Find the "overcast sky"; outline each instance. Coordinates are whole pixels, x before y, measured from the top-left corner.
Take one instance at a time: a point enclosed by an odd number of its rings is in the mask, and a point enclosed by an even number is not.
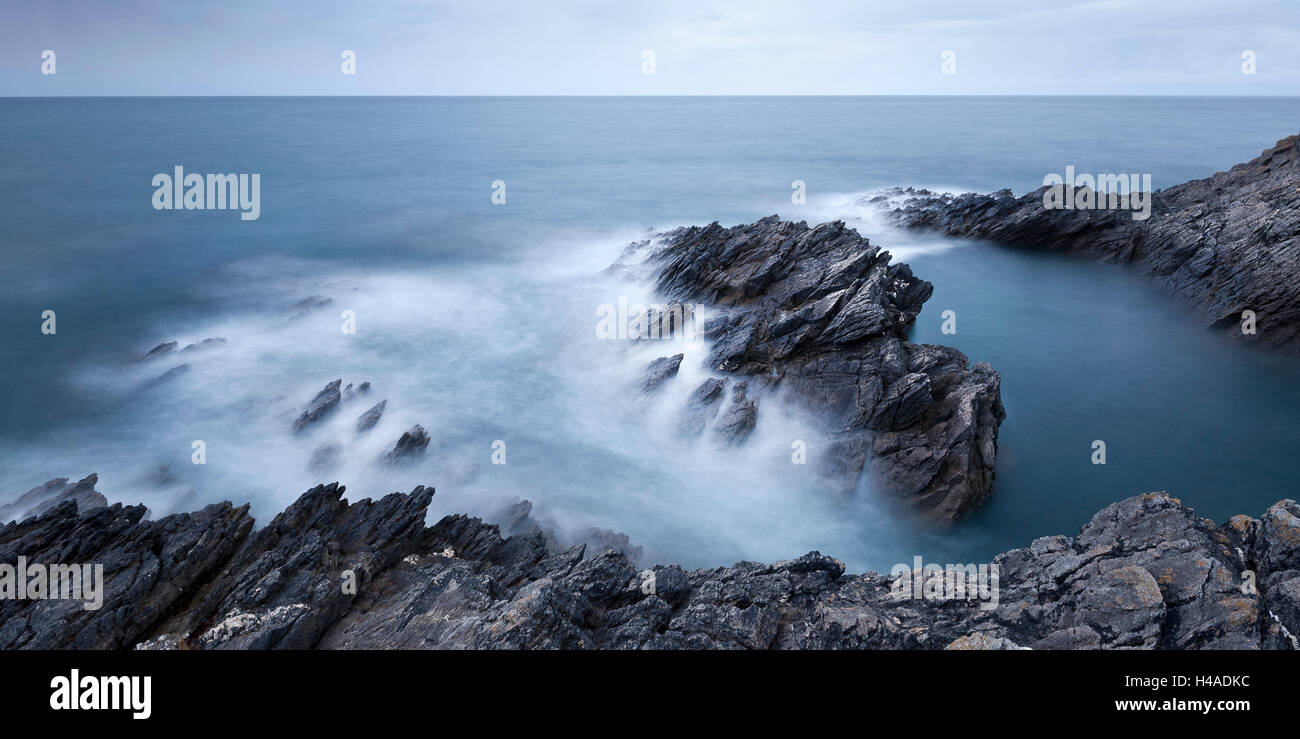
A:
[[[13,0],[0,9],[0,95],[673,94],[1238,94],[1294,95],[1300,92],[1300,9],[1297,0],[961,0],[545,0],[215,0]],[[341,74],[341,53],[347,48],[356,52],[356,75]],[[56,75],[41,74],[43,50],[56,53]],[[1242,74],[1243,52],[1254,51],[1256,74]],[[943,52],[952,51],[956,74],[943,74]],[[654,74],[642,73],[645,51],[654,52]]]

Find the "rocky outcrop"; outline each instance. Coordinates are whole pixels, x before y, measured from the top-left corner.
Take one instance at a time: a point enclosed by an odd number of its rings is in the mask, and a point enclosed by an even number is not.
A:
[[[849,488],[865,469],[885,487],[938,521],[951,521],[986,499],[993,485],[998,426],[1005,416],[1000,397],[1000,375],[985,362],[973,365],[955,348],[908,343],[907,334],[933,287],[841,222],[810,226],[771,218],[727,229],[717,224],[679,229],[633,247],[617,268],[625,274],[636,271],[630,260],[641,255],[641,269],[655,275],[658,291],[676,304],[707,305],[711,313],[702,330],[711,347],[707,362],[714,371],[740,377],[724,402],[719,377],[697,388],[684,412],[683,427],[694,434],[712,422],[724,441],[737,444],[755,427],[758,408],[755,398],[764,391],[780,391],[817,415],[836,436],[827,461]]]
[[[662,385],[666,380],[675,376],[678,372],[684,355],[679,353],[671,356],[661,357],[650,362],[645,369],[641,383],[641,392],[647,394],[652,393]]]
[[[380,421],[388,400],[384,399],[366,411],[358,418],[356,428],[357,433],[363,433],[373,428]]]
[[[107,499],[95,489],[98,479],[97,474],[92,474],[74,483],[69,483],[69,478],[56,478],[32,489],[20,496],[12,503],[0,506],[0,523],[39,515],[66,501],[73,501],[81,511],[87,511],[107,505]]]
[[[403,433],[396,442],[393,449],[385,453],[382,460],[385,464],[402,464],[412,461],[419,456],[423,455],[431,439],[423,427],[418,424]]]
[[[1017,198],[1008,189],[991,194],[940,195],[924,190],[897,190],[872,198],[882,205],[903,198],[903,204],[886,208],[904,226],[934,230],[953,236],[987,239],[1012,246],[1077,253],[1105,261],[1135,265],[1193,304],[1211,328],[1238,340],[1300,353],[1300,155],[1297,151],[1298,136],[1282,139],[1255,159],[1214,175],[1153,193],[1150,217],[1135,220],[1130,209],[1049,209],[1044,206],[1045,187]],[[1253,331],[1243,325],[1246,310],[1255,313]]]
[[[328,415],[337,408],[342,398],[341,388],[342,380],[336,379],[328,384],[316,394],[293,423],[293,430],[297,433]]]
[[[28,565],[100,564],[104,567],[99,609],[86,609],[84,600],[64,599],[23,600],[0,598],[0,649],[126,649],[149,637],[168,614],[184,604],[188,596],[210,580],[219,566],[231,558],[254,526],[246,505],[235,509],[230,503],[213,504],[197,512],[168,516],[157,521],[145,521],[146,507],[116,504],[80,512],[75,501],[67,500],[38,516],[0,527],[0,592],[4,592],[4,566],[15,567],[22,556]],[[293,563],[279,562],[279,566],[293,568]]]
[[[423,523],[433,490],[425,488],[349,504],[339,484],[316,486],[256,533],[246,510],[224,503],[148,523],[142,507],[115,505],[78,514],[74,502],[63,502],[45,514],[0,528],[0,561],[103,562],[106,566],[104,608],[87,612],[78,601],[0,601],[0,648],[272,648],[859,649],[1300,649],[1300,505],[1288,499],[1273,505],[1259,520],[1240,515],[1217,527],[1163,492],[1128,498],[1102,509],[1075,537],[1049,536],[998,556],[985,568],[996,576],[961,590],[905,567],[892,574],[845,575],[841,562],[815,552],[788,561],[687,571],[671,564],[638,570],[619,536],[598,532],[611,546],[555,548],[535,526],[504,539],[497,526],[463,515],[447,516],[431,527]],[[522,500],[516,518],[525,522],[530,507]]]

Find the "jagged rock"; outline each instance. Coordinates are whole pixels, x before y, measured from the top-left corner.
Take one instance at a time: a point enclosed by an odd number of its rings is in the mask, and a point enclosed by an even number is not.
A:
[[[1072,252],[1109,262],[1136,265],[1193,305],[1211,328],[1239,341],[1300,352],[1300,156],[1296,145],[1300,137],[1290,135],[1249,162],[1236,165],[1229,170],[1152,193],[1150,218],[1135,221],[1129,209],[1045,209],[1045,187],[1017,198],[1008,189],[991,194],[940,195],[924,190],[895,190],[877,202],[904,201],[888,211],[896,221],[906,226],[1040,250]],[[1255,333],[1242,332],[1243,311],[1256,313]]]
[[[658,389],[660,385],[668,379],[674,377],[678,372],[684,355],[680,353],[675,355],[656,359],[649,363],[644,371],[641,386],[641,392],[647,394],[651,393]]]
[[[312,295],[298,301],[291,306],[293,311],[291,318],[299,318],[334,302],[332,298],[319,295]]]
[[[341,400],[340,386],[343,380],[337,379],[328,384],[311,400],[306,408],[294,422],[293,427],[294,432],[300,432],[309,425],[324,417],[336,408]]]
[[[42,515],[0,527],[0,564],[14,566],[21,555],[30,563],[55,564],[103,564],[102,608],[87,611],[82,600],[0,600],[0,649],[126,649],[151,635],[158,624],[211,576],[245,539],[254,524],[246,505],[236,509],[229,503],[213,504],[197,512],[168,516],[157,521],[145,521],[146,507],[114,505],[80,512],[72,501],[63,501]]]
[[[403,433],[396,443],[393,449],[384,455],[383,461],[390,464],[395,464],[410,461],[416,457],[423,455],[430,441],[430,438],[423,427],[417,424],[410,430]]]
[[[728,444],[740,444],[748,437],[755,427],[757,418],[757,400],[746,396],[747,382],[738,382],[733,385],[730,401],[720,416],[714,428],[715,432]]]
[[[848,490],[864,472],[938,521],[950,522],[987,498],[993,485],[998,427],[1005,416],[1000,397],[1000,375],[984,362],[971,366],[966,356],[953,348],[907,343],[907,333],[933,288],[903,264],[890,264],[891,257],[839,221],[814,227],[768,217],[752,224],[724,228],[717,224],[673,230],[628,253],[627,259],[649,251],[642,266],[656,276],[658,290],[674,302],[709,305],[713,314],[702,329],[710,345],[709,365],[716,371],[747,377],[748,386],[718,422],[724,437],[738,442],[753,428],[756,397],[771,389],[788,390],[787,396],[821,416],[834,437],[827,459]],[[683,431],[695,434],[709,423],[718,386],[711,381],[695,391],[684,415]]]
[[[425,512],[434,491],[419,486],[408,495],[394,493],[376,501],[366,499],[350,505],[341,496],[345,488],[335,483],[312,488],[264,528],[255,532],[209,585],[196,595],[187,608],[160,629],[161,634],[178,634],[204,649],[310,648],[316,645],[327,628],[350,609],[354,596],[343,586],[351,572],[359,592],[369,577],[390,567],[405,554],[414,550],[423,534]]]
[[[175,341],[164,342],[157,345],[138,360],[140,362],[146,362],[170,353],[176,349],[179,343]]]
[[[385,399],[373,406],[362,414],[358,419],[356,429],[357,433],[363,433],[373,428],[379,422],[386,407],[387,400]]]
[[[727,383],[724,379],[710,378],[704,381],[693,391],[684,408],[679,426],[684,436],[698,436],[717,414],[725,393]]]
[[[225,503],[151,522],[142,521],[143,508],[117,505],[78,514],[70,501],[41,516],[0,527],[0,563],[13,564],[20,551],[31,561],[105,561],[107,585],[103,611],[85,611],[79,602],[0,600],[0,648],[299,648],[834,649],[1045,649],[1295,649],[1300,616],[1294,565],[1300,557],[1296,502],[1282,500],[1258,520],[1239,516],[1218,527],[1162,492],[1122,500],[1098,512],[1076,537],[1048,536],[994,558],[998,575],[989,588],[933,597],[898,588],[912,576],[845,575],[843,563],[815,552],[771,565],[750,562],[687,572],[671,564],[638,571],[624,550],[590,553],[585,545],[549,552],[543,533],[532,531],[502,539],[498,527],[463,515],[446,516],[431,528],[423,524],[433,491],[423,487],[349,505],[339,485],[314,487],[256,534],[246,510]],[[1258,572],[1257,590],[1245,586],[1248,572]]]
[[[361,383],[354,389],[351,382],[342,390],[342,400],[348,401],[358,396],[367,394],[371,387],[370,382],[366,381]]]
[[[98,482],[98,474],[92,474],[74,483],[69,483],[67,478],[56,478],[32,489],[20,496],[12,503],[0,507],[0,523],[42,514],[65,501],[73,501],[81,513],[107,505],[107,499],[94,488]]]
[[[207,338],[196,344],[189,344],[179,351],[183,352],[191,352],[203,349],[207,349],[226,344],[227,340],[221,337]]]

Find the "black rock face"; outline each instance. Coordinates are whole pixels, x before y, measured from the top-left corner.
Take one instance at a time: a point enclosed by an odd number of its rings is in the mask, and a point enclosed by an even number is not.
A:
[[[430,528],[423,522],[434,491],[425,487],[349,504],[339,484],[316,486],[256,533],[246,508],[225,503],[145,522],[143,507],[115,505],[78,514],[75,503],[64,501],[45,514],[0,527],[0,562],[102,562],[106,569],[103,609],[87,612],[75,601],[0,600],[0,648],[273,649],[277,648],[854,649],[1010,649],[1015,648],[1300,649],[1300,503],[1283,499],[1258,519],[1240,515],[1217,527],[1163,492],[1133,497],[1104,508],[1074,537],[1048,536],[996,557],[997,579],[992,592],[939,599],[898,586],[911,580],[878,574],[846,575],[841,562],[815,552],[774,564],[746,563],[687,572],[672,564],[638,570],[625,537],[602,531],[588,532],[593,543],[556,551],[534,527],[504,539],[496,526],[462,515],[447,516]]]
[[[939,195],[927,191],[899,190],[889,194],[904,199],[904,204],[889,211],[901,225],[1028,248],[1078,253],[1104,261],[1135,265],[1191,303],[1210,327],[1237,340],[1300,353],[1300,155],[1297,151],[1298,136],[1282,139],[1255,159],[1204,179],[1192,181],[1153,193],[1150,218],[1135,221],[1130,210],[1072,210],[1044,208],[1044,188],[1017,198],[1008,189],[991,194]],[[1256,320],[1253,332],[1243,331],[1244,311],[1253,311]]]
[[[758,397],[763,391],[780,389],[814,415],[836,437],[827,459],[847,489],[866,471],[884,487],[940,522],[950,522],[989,497],[994,479],[998,428],[1005,415],[1000,397],[1000,375],[985,362],[972,366],[962,353],[948,347],[912,344],[905,337],[933,287],[839,221],[811,227],[772,216],[751,224],[725,228],[718,225],[677,229],[628,251],[649,250],[640,268],[653,274],[660,294],[677,303],[708,306],[713,314],[702,329],[710,344],[709,367],[721,375],[698,388],[685,408],[682,425],[686,434],[698,434],[710,424],[725,443],[742,443],[757,423]],[[617,264],[624,273],[636,268]]]

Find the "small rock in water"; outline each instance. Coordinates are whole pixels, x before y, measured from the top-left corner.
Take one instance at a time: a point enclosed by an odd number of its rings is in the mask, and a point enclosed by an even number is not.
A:
[[[359,417],[356,428],[358,433],[363,433],[373,428],[379,422],[386,407],[387,399],[381,401],[366,411]]]
[[[642,393],[648,394],[654,392],[665,381],[677,375],[684,355],[680,353],[675,355],[656,359],[649,363],[645,370],[641,386]]]
[[[174,351],[179,343],[175,341],[160,343],[138,360],[140,362],[144,362],[152,360]]]
[[[300,432],[307,426],[322,418],[336,407],[341,399],[340,387],[342,379],[336,379],[324,387],[310,402],[308,406],[294,422],[293,426],[294,432]]]
[[[430,441],[430,437],[422,426],[417,424],[410,430],[403,433],[396,443],[394,449],[384,454],[383,461],[389,464],[395,464],[410,461],[419,456],[423,455]]]

